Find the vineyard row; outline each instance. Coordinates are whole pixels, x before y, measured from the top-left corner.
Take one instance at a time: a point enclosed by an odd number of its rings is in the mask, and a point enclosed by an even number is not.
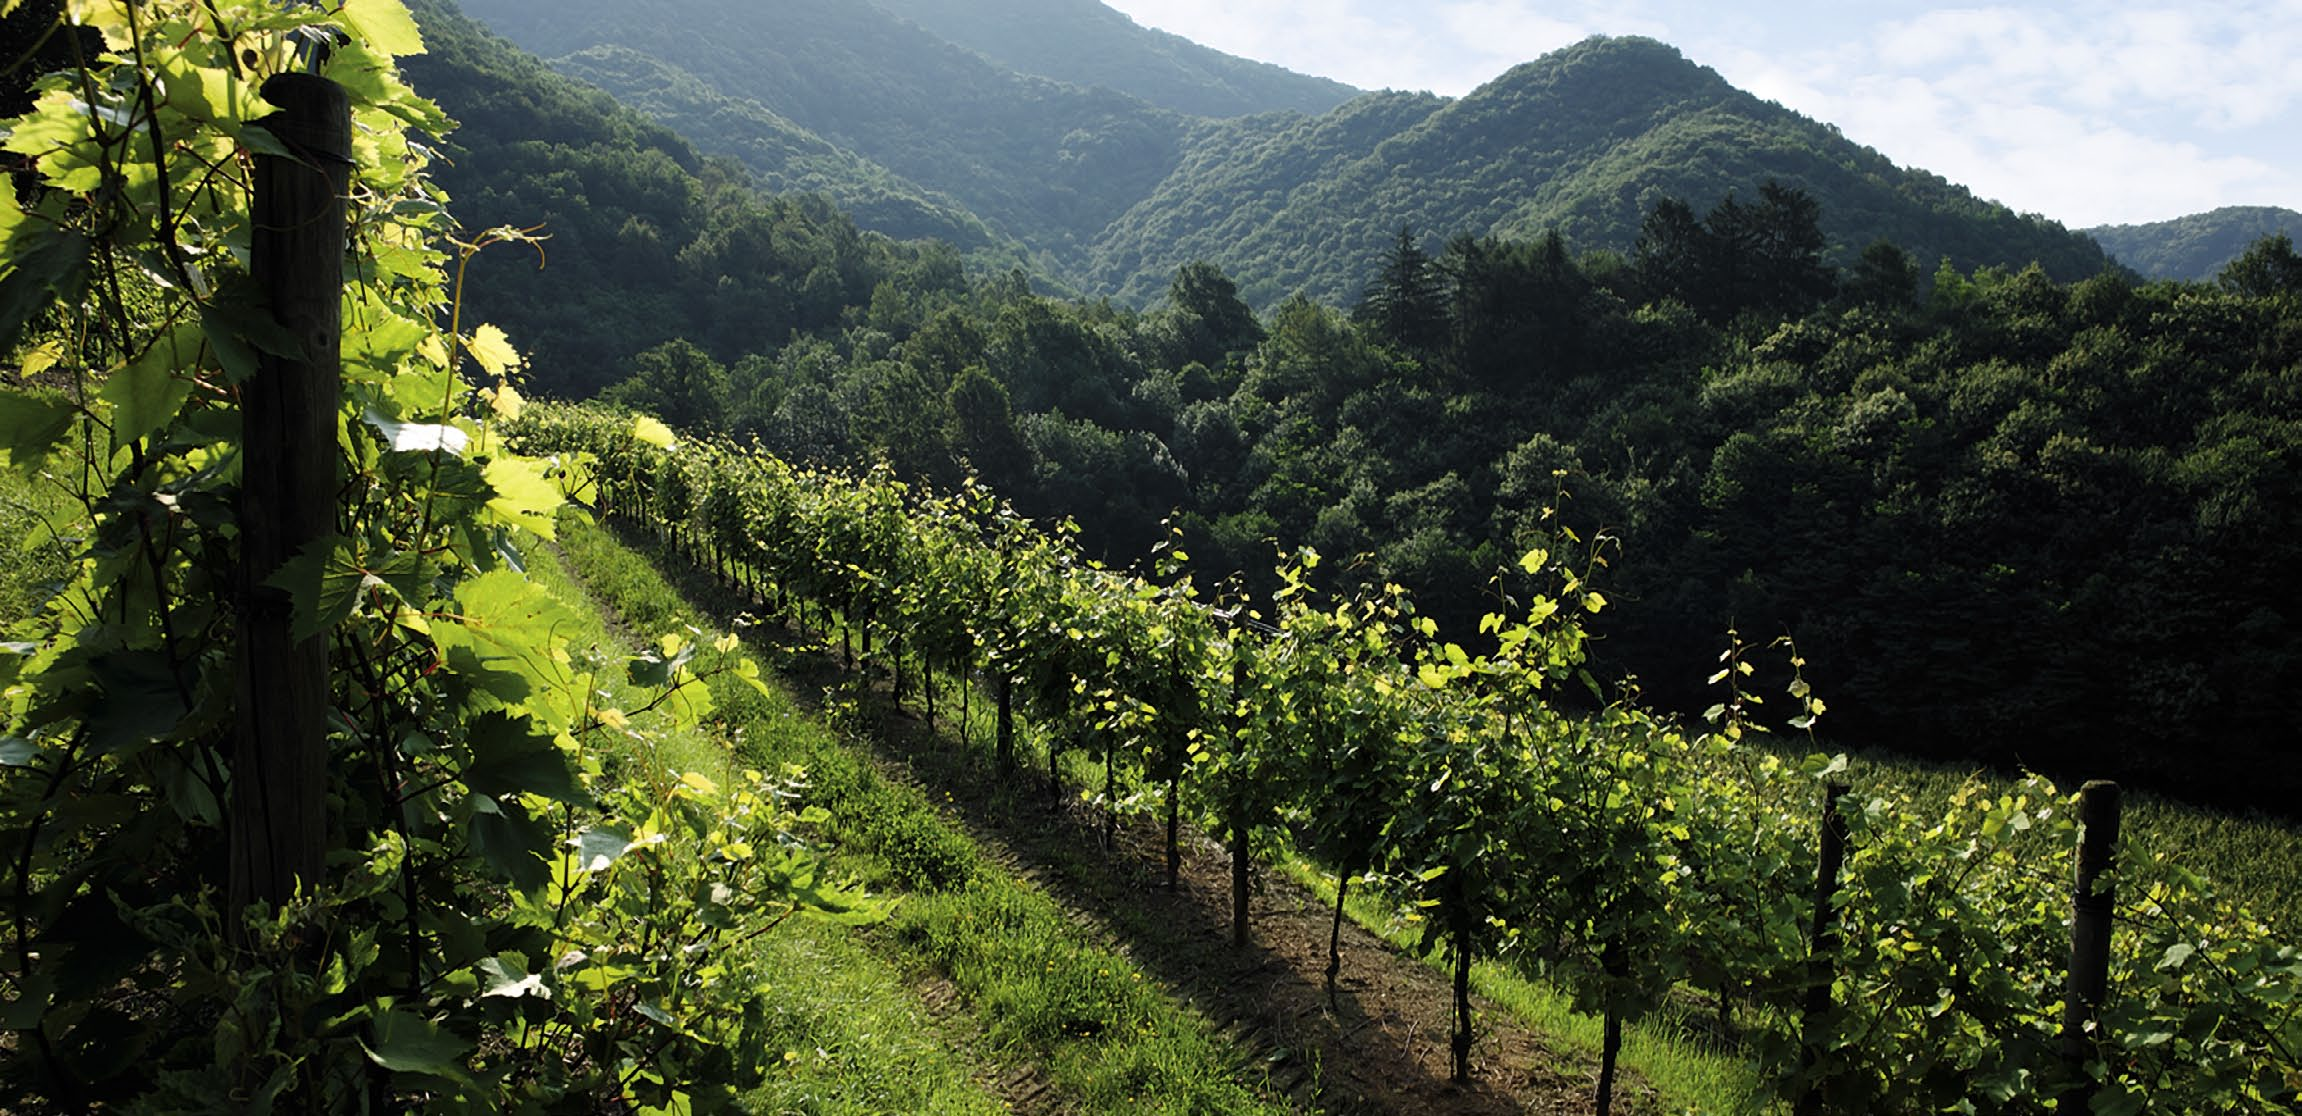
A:
[[[557,457],[563,483],[605,513],[646,523],[802,625],[842,617],[864,646],[921,662],[930,703],[935,670],[992,681],[999,762],[1012,764],[1015,717],[1031,716],[1104,762],[1108,780],[1154,787],[1171,836],[1187,816],[1232,842],[1237,899],[1257,841],[1288,839],[1336,870],[1342,887],[1368,880],[1400,902],[1456,964],[1455,1074],[1469,1072],[1468,966],[1499,957],[1554,982],[1606,1023],[1599,1103],[1605,1112],[1622,1022],[1656,1011],[1677,989],[1696,988],[1741,1023],[1765,1087],[1803,1112],[2255,1112],[2291,1109],[2302,1094],[2302,956],[2180,864],[2131,856],[2084,870],[2075,897],[2070,859],[2082,828],[2076,798],[2035,777],[2002,794],[1972,783],[1941,807],[1831,785],[1844,761],[1787,762],[1755,745],[1754,649],[1735,644],[1713,679],[1723,698],[1699,732],[1599,692],[1583,669],[1586,617],[1602,611],[1603,548],[1563,530],[1526,555],[1511,584],[1537,587],[1482,623],[1477,654],[1447,640],[1398,587],[1338,600],[1314,586],[1315,553],[1283,555],[1272,600],[1198,583],[1179,545],[1162,546],[1139,577],[1102,568],[977,488],[939,495],[875,474],[821,473],[723,443],[680,440],[660,424],[596,408],[532,408],[512,436],[527,452]],[[2077,939],[2107,936],[2106,982],[2072,976],[2074,908],[2107,916]],[[1791,725],[1807,727],[1824,705],[1794,674]]]

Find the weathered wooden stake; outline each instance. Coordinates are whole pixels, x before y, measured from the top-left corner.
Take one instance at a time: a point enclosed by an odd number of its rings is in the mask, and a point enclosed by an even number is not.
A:
[[[2114,920],[2115,890],[2113,883],[2103,878],[2113,867],[2121,820],[2121,787],[2113,781],[2090,781],[2082,787],[2079,804],[2079,843],[2074,883],[2072,939],[2061,1039],[2061,1054],[2075,1087],[2061,1096],[2057,1110],[2065,1114],[2088,1113],[2096,1087],[2086,1073],[2086,1064],[2101,1038],[2095,1032],[2107,993],[2111,938]]]
[[[326,828],[327,724],[330,684],[326,633],[297,641],[291,594],[264,584],[294,556],[334,534],[338,462],[336,427],[341,394],[340,311],[350,164],[350,104],[343,88],[312,74],[283,74],[267,80],[262,93],[282,110],[261,122],[296,157],[258,156],[254,162],[251,271],[277,322],[302,350],[292,357],[261,353],[258,371],[242,388],[244,463],[238,515],[241,544],[238,578],[237,721],[232,773],[228,892],[234,928],[246,904],[263,901],[276,909],[321,882]]]
[[[1244,804],[1234,802],[1230,831],[1231,856],[1232,942],[1235,947],[1244,948],[1250,942],[1250,873],[1251,867],[1250,832]]]
[[[1116,808],[1116,743],[1106,735],[1104,739],[1106,756],[1106,776],[1104,794],[1106,805],[1103,830],[1103,846],[1107,851],[1115,848],[1117,819]]]
[[[1179,836],[1179,776],[1171,776],[1167,782],[1165,797],[1166,813],[1165,842],[1165,884],[1170,891],[1177,889],[1179,885],[1180,857]]]
[[[1838,920],[1834,902],[1846,851],[1847,827],[1839,803],[1851,791],[1847,783],[1826,783],[1813,923],[1810,932],[1810,952],[1802,1027],[1802,1068],[1808,1079],[1795,1108],[1796,1116],[1816,1116],[1823,1111],[1823,1083],[1813,1076],[1821,1057],[1821,1029],[1831,1009],[1838,938]]]
[[[1014,748],[1014,725],[1012,696],[1013,684],[1012,675],[1003,670],[997,678],[996,697],[996,751],[999,768],[1003,771],[1012,771],[1015,765]]]
[[[1453,964],[1451,1058],[1451,1081],[1459,1085],[1468,1083],[1470,1078],[1470,1055],[1475,1041],[1474,1024],[1470,995],[1472,964],[1472,923],[1466,911],[1465,897],[1459,885],[1454,885],[1450,904],[1453,945]],[[1459,881],[1461,873],[1453,871],[1452,876]]]
[[[1611,994],[1603,1011],[1601,1071],[1596,1094],[1596,1116],[1612,1116],[1615,1086],[1620,1053],[1623,1043],[1623,1012],[1621,1006]],[[1606,975],[1619,981],[1629,976],[1629,961],[1619,939],[1609,939],[1602,950],[1602,966]]]

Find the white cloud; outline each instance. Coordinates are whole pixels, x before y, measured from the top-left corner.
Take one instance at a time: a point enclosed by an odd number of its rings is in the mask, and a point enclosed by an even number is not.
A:
[[[1838,124],[1849,137],[2022,210],[2043,213],[2075,226],[2155,220],[2245,201],[2302,207],[2302,170],[2287,144],[2264,144],[2263,125],[2291,118],[2302,97],[2302,72],[2289,63],[2302,47],[2302,3],[2286,2],[2230,10],[2136,4],[2081,9],[2038,6],[1940,10],[1882,24],[1854,41],[1818,46],[1785,59],[1740,49],[1717,61],[1727,78],[1802,112]]]

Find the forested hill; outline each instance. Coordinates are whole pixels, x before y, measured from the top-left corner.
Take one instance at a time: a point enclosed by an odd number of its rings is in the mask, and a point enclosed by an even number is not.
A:
[[[1627,250],[1636,240],[1643,215],[1659,197],[1675,197],[1702,207],[1771,179],[1800,188],[1822,202],[1830,259],[1847,263],[1872,241],[1888,239],[1930,264],[1946,256],[1960,269],[2039,262],[2056,278],[2081,279],[2106,265],[2099,246],[2051,221],[2018,215],[1930,174],[1905,170],[1820,123],[1738,90],[1713,71],[1650,39],[1593,39],[1516,68],[1460,100],[1377,94],[1319,120],[1256,120],[1227,124],[1202,133],[1185,168],[1099,239],[1091,285],[1137,299],[1154,294],[1176,266],[1200,257],[1221,263],[1258,303],[1297,290],[1331,302],[1356,297],[1363,264],[1405,226],[1441,239],[1460,234],[1532,237],[1556,227],[1574,248]]]
[[[964,289],[962,262],[951,247],[930,241],[903,245],[858,229],[849,216],[817,196],[763,196],[744,167],[706,158],[675,133],[589,86],[559,75],[440,0],[412,0],[429,51],[402,62],[409,79],[460,123],[444,145],[447,162],[434,168],[468,237],[498,226],[534,229],[544,240],[534,246],[499,242],[476,255],[464,285],[466,319],[503,325],[534,360],[538,387],[550,394],[583,396],[627,374],[634,354],[676,337],[738,353],[776,348],[801,335],[838,330],[886,283],[915,300]]]
[[[1333,109],[1361,91],[1331,79],[1301,75],[1277,66],[1221,53],[1171,33],[1145,28],[1096,0],[874,0],[880,7],[1019,72],[1084,86],[1098,85],[1128,93],[1160,107],[1198,116],[1231,117],[1286,109],[1314,114]]]
[[[1107,89],[1078,87],[1015,72],[859,0],[594,0],[468,0],[464,8],[533,52],[555,60],[596,47],[620,47],[691,75],[716,95],[746,101],[857,154],[900,178],[955,199],[1002,233],[1051,251],[1090,238],[1172,173],[1189,118]],[[724,115],[725,132],[697,127],[688,136],[707,150],[756,160],[756,138],[744,123]],[[771,158],[753,168],[771,176],[785,169]],[[592,68],[585,76],[615,82],[619,74]],[[642,92],[620,83],[606,87],[620,97]],[[1059,274],[1067,261],[1053,257],[1044,269]]]
[[[1177,111],[1181,94],[1113,80],[1157,100],[1020,73],[897,14],[927,0],[786,0],[773,4],[711,0],[466,0],[467,8],[517,42],[677,127],[702,149],[743,159],[768,181],[825,191],[870,227],[907,237],[957,220],[974,255],[1021,244],[1038,275],[1056,286],[1141,304],[1156,298],[1178,265],[1201,257],[1220,264],[1259,307],[1298,291],[1335,303],[1358,295],[1365,260],[1405,226],[1439,243],[1458,235],[1532,235],[1556,224],[1576,250],[1629,250],[1648,206],[1665,195],[1705,206],[1771,178],[1805,190],[1822,203],[1832,259],[1845,264],[1876,239],[1892,239],[1929,265],[1946,255],[1959,269],[2040,262],[2054,278],[2081,279],[2107,264],[2099,245],[2048,220],[2018,215],[1925,172],[1904,169],[1820,123],[1744,93],[1667,46],[1643,39],[1597,39],[1525,64],[1464,98],[1372,93],[1315,116],[1287,110],[1226,119]],[[1094,58],[1110,44],[1093,19],[1042,19],[1034,36],[1002,52],[1013,65],[1053,71],[1047,57]],[[975,11],[971,43],[1025,1],[983,2],[932,19],[944,27]],[[1228,76],[1208,68],[1198,72],[1205,96],[1219,96]],[[881,210],[855,200],[875,190],[907,202]],[[981,218],[981,239],[955,210]]]
[[[2302,240],[2302,212],[2275,207],[2245,206],[2223,208],[2157,223],[2098,227],[2086,231],[2121,263],[2151,278],[2189,280],[2211,279],[2259,238],[2281,234]]]

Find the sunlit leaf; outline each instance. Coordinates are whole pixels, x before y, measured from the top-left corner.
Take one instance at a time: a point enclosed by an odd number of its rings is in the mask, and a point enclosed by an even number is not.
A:
[[[500,456],[488,461],[482,472],[493,494],[486,504],[489,511],[507,523],[518,526],[546,539],[556,537],[556,513],[566,502],[565,495],[556,481],[548,475],[549,462],[519,457]]]
[[[467,345],[467,350],[476,362],[491,376],[502,378],[517,370],[521,362],[521,358],[501,329],[491,324],[483,324],[476,329]]]
[[[632,429],[634,439],[643,443],[665,449],[673,448],[677,443],[677,437],[668,426],[651,416],[639,415],[634,418]]]
[[[426,52],[420,30],[402,0],[344,0],[339,16],[351,31],[372,49],[385,55],[400,56],[421,54]]]

